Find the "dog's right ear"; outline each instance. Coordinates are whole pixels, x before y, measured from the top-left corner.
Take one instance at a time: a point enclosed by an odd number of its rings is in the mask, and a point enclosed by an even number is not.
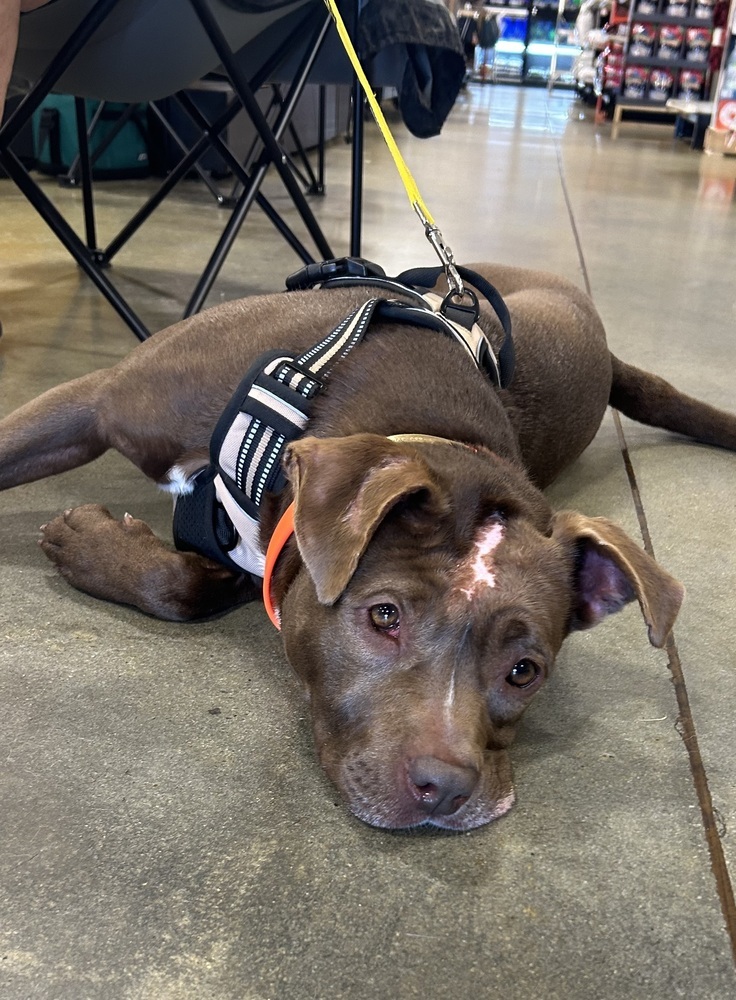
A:
[[[596,518],[569,511],[562,511],[555,515],[553,521],[553,537],[564,546],[575,550],[574,596],[570,626],[572,630],[586,629],[596,625],[607,616],[620,610],[626,604],[637,599],[648,629],[650,642],[656,647],[664,647],[684,598],[684,586],[660,566],[616,524],[603,518]]]
[[[375,530],[391,509],[402,499],[424,492],[431,495],[437,505],[439,491],[428,468],[415,449],[374,434],[358,434],[340,438],[305,437],[293,442],[286,451],[284,465],[294,491],[296,540],[302,557],[315,586],[320,603],[333,604],[347,586]]]

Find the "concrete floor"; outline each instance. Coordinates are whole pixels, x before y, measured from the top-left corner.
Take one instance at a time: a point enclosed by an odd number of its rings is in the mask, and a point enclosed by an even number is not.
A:
[[[214,622],[185,626],[162,623],[74,592],[54,572],[35,545],[38,526],[66,507],[95,500],[169,531],[168,502],[117,456],[0,498],[0,761],[0,996],[5,1000],[377,1000],[437,996],[518,1000],[726,1000],[735,996],[733,899],[729,877],[736,875],[736,629],[734,625],[736,457],[624,421],[623,438],[657,557],[687,585],[688,595],[669,654],[651,649],[635,608],[567,641],[555,680],[528,715],[513,755],[518,803],[507,819],[469,834],[391,833],[368,828],[345,812],[315,762],[299,692],[261,607],[253,605]],[[693,152],[666,127],[625,124],[615,141],[569,93],[472,86],[460,99],[440,138],[420,143],[397,126],[397,136],[430,208],[460,260],[498,260],[555,270],[591,287],[616,352],[716,404],[733,408],[736,317],[733,257],[736,238],[733,164]],[[121,358],[135,341],[7,180],[0,183],[0,411],[8,411],[52,384]],[[188,184],[120,256],[112,273],[155,328],[177,318],[223,219],[200,186]],[[392,271],[434,261],[381,143],[369,126],[363,252]],[[555,503],[614,518],[639,538],[640,528],[621,443],[610,414],[590,450],[551,491]],[[211,301],[277,288],[298,262],[255,212],[228,262]],[[347,252],[348,148],[338,140],[328,153],[328,194],[315,208],[338,252]],[[146,185],[131,183],[100,187],[100,227],[110,235]],[[78,218],[78,194],[50,187],[56,201]],[[277,205],[290,212],[276,185],[270,185]]]

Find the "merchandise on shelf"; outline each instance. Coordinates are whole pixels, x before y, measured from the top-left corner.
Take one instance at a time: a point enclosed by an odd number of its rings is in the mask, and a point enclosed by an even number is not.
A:
[[[647,68],[642,66],[631,65],[626,67],[624,74],[623,96],[630,99],[639,100],[643,100],[646,95],[649,77],[649,72]]]
[[[668,68],[653,68],[650,73],[649,90],[648,96],[651,100],[659,103],[663,103],[673,96],[674,82],[674,75]]]
[[[602,73],[602,85],[604,89],[613,91],[620,88],[623,78],[623,71],[621,67],[604,66]]]
[[[712,19],[715,6],[715,0],[696,0],[693,10],[693,16],[699,19],[708,20]]]
[[[657,58],[675,60],[679,58],[684,38],[684,31],[682,27],[678,25],[664,25],[660,28],[659,37],[659,45],[657,51]]]
[[[716,107],[713,123],[713,127],[716,131],[736,134],[736,9],[732,9],[726,35],[723,63],[721,73],[718,81]],[[731,135],[728,146],[733,146],[735,136]]]
[[[682,69],[679,75],[678,97],[689,100],[698,100],[702,95],[705,79],[705,75],[702,70],[690,69]]]
[[[553,0],[498,0],[481,5],[477,0],[473,3],[467,2],[458,12],[458,23],[460,34],[466,48],[468,69],[474,79],[498,82],[509,81],[530,83],[543,82],[570,84],[574,82],[572,66],[581,49],[572,35],[580,0],[567,0],[562,8]],[[489,39],[484,36],[484,28],[494,28]]]
[[[685,57],[689,62],[707,63],[712,33],[709,28],[691,27],[686,30],[686,50]]]
[[[525,42],[527,29],[525,20],[521,18],[504,18],[502,22],[502,37],[504,41],[515,41],[523,44]]]
[[[529,40],[536,42],[544,42],[555,43],[556,22],[551,19],[534,19],[532,22],[529,34]]]
[[[597,65],[597,88],[599,92],[606,91],[618,91],[623,81],[623,68],[624,62],[623,43],[612,40],[599,57]]]
[[[631,32],[631,40],[629,48],[629,53],[632,58],[638,59],[651,57],[654,52],[655,41],[657,36],[656,28],[651,23],[637,22],[633,22]]]
[[[733,34],[731,44],[731,50],[724,66],[723,73],[720,82],[719,99],[727,101],[736,101],[736,40],[736,34]]]

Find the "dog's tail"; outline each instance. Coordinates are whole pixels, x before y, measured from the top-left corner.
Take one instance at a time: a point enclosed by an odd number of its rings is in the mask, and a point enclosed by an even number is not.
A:
[[[89,462],[100,455],[108,447],[99,430],[95,403],[98,390],[106,372],[94,372],[73,381],[56,387],[7,416],[0,424],[0,490],[60,473]]]
[[[628,364],[611,355],[613,379],[609,400],[610,405],[635,421],[681,434],[707,444],[736,450],[736,416],[700,401],[681,392],[660,377],[646,372]]]

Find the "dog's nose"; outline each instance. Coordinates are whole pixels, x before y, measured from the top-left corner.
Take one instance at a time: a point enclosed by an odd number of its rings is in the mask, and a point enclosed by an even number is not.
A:
[[[408,776],[410,788],[419,805],[428,813],[446,816],[452,814],[461,808],[472,794],[478,781],[479,773],[475,768],[455,765],[431,756],[422,756],[410,760],[408,768]]]

